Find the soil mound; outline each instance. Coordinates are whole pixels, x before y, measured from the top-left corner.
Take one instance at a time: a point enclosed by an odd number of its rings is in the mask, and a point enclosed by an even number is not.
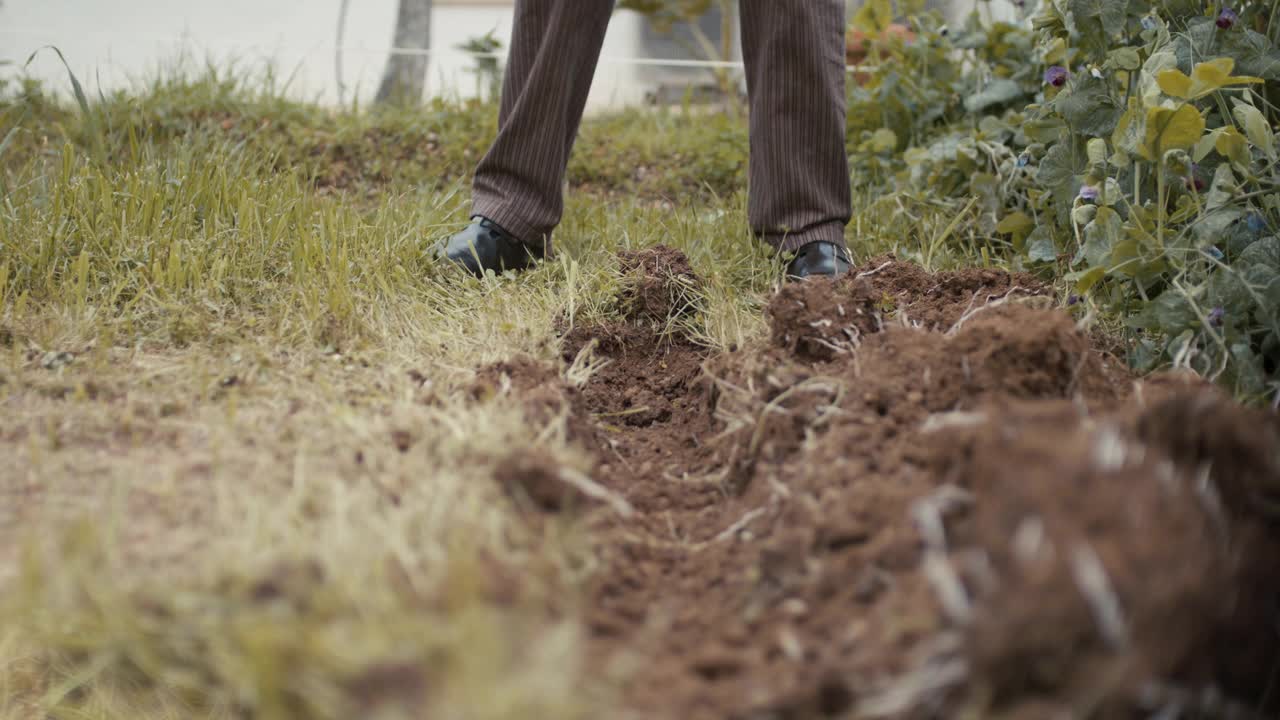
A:
[[[857,347],[865,336],[883,330],[885,312],[893,309],[894,300],[890,295],[878,292],[869,281],[858,279],[845,282],[834,282],[819,279],[811,282],[790,284],[781,290],[766,310],[771,322],[773,344],[803,359],[825,361]]]
[[[687,258],[681,251],[661,245],[655,247],[637,251],[623,251],[619,256],[624,282],[618,298],[623,314],[628,320],[665,323],[694,311],[702,282],[693,271]]]
[[[1052,296],[1051,288],[1033,276],[996,270],[974,268],[948,272],[930,273],[917,265],[897,261],[891,256],[884,256],[873,260],[855,273],[855,277],[869,280],[876,292],[893,300],[894,305],[910,322],[932,330],[944,330],[953,326],[967,313],[997,301]]]
[[[773,327],[768,344],[714,357],[643,312],[615,325],[573,328],[564,338],[567,363],[588,350],[607,363],[582,385],[575,406],[597,438],[595,481],[627,501],[632,512],[604,512],[595,526],[602,569],[594,578],[587,616],[597,668],[621,685],[620,705],[637,716],[662,718],[965,717],[1131,717],[1227,696],[1258,705],[1277,657],[1275,491],[1280,485],[1280,427],[1274,415],[1246,411],[1202,384],[1164,378],[1138,383],[1063,312],[1052,311],[1034,280],[986,270],[934,275],[903,263],[881,259],[841,281],[814,281],[783,287],[767,309]],[[666,271],[638,262],[643,281]]]
[[[968,502],[952,523],[936,519],[939,540],[931,561],[937,585],[955,590],[955,606],[949,609],[964,632],[972,673],[990,692],[997,709],[1030,713],[1052,696],[1065,708],[1091,696],[1101,717],[1127,717],[1157,678],[1177,678],[1233,684],[1241,681],[1206,659],[1236,619],[1232,591],[1260,558],[1252,512],[1233,514],[1222,504],[1220,490],[1230,476],[1204,474],[1204,464],[1186,462],[1144,428],[1163,421],[1168,408],[1162,405],[1142,413],[1134,423],[1109,415],[1088,416],[1071,403],[1029,405],[994,403],[983,408],[975,424],[938,433],[936,472],[962,489]],[[1243,417],[1248,414],[1213,392],[1195,400],[1179,396],[1171,403],[1198,402],[1199,416],[1184,418],[1198,425],[1220,411]],[[1233,650],[1256,657],[1275,656],[1275,636],[1262,636]],[[1263,688],[1245,682],[1231,689],[1255,701]],[[1280,433],[1253,437],[1270,444],[1280,441]],[[1233,542],[1232,533],[1243,529],[1243,546]],[[1238,436],[1256,453],[1264,448]]]

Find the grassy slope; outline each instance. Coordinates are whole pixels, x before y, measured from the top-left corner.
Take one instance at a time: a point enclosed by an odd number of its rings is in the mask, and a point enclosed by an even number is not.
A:
[[[465,279],[430,264],[422,245],[465,221],[467,173],[494,130],[494,108],[437,105],[418,111],[336,114],[252,90],[234,77],[163,81],[140,93],[109,98],[99,109],[107,166],[92,161],[92,138],[81,117],[30,88],[10,87],[0,110],[0,135],[21,122],[0,163],[0,454],[0,685],[0,718],[29,717],[45,706],[57,717],[346,717],[369,697],[430,697],[437,717],[585,717],[607,697],[581,685],[575,598],[592,565],[588,540],[572,523],[534,530],[514,517],[489,477],[505,454],[542,446],[567,466],[586,466],[558,420],[531,425],[507,397],[474,398],[464,390],[479,365],[518,354],[554,358],[557,322],[611,314],[619,249],[666,243],[686,251],[710,289],[696,332],[713,348],[752,342],[763,334],[760,305],[777,277],[777,264],[749,240],[744,215],[745,128],[741,120],[635,112],[588,122],[571,166],[572,194],[555,261],[522,278]],[[939,265],[978,250],[982,239],[958,237],[953,208],[900,198],[861,199],[849,238],[863,256],[889,249]]]

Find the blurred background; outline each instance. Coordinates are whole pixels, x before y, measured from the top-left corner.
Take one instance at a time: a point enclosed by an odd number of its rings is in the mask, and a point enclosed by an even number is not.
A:
[[[407,93],[465,98],[492,92],[500,57],[488,61],[469,55],[465,51],[490,51],[504,55],[510,39],[513,0],[228,0],[0,0],[0,60],[6,73],[24,71],[56,87],[65,87],[65,71],[53,53],[41,53],[24,69],[28,57],[41,46],[56,45],[91,92],[126,88],[162,71],[182,68],[198,70],[206,64],[257,71],[269,69],[291,96],[328,103],[368,102],[393,91],[394,78],[408,79]],[[716,87],[711,69],[658,64],[654,61],[740,60],[736,41],[724,42],[724,30],[736,34],[736,9],[731,1],[624,0],[612,23],[589,102],[589,111],[678,99],[690,85]],[[698,22],[662,23],[663,5],[680,8],[701,7]],[[934,6],[958,20],[978,6],[973,0],[934,0]],[[980,3],[984,13],[1013,17],[1012,6],[1005,0]],[[391,47],[430,49],[429,58],[405,54],[390,62]],[[721,7],[730,7],[728,27],[721,22]],[[850,0],[851,15],[861,0]]]

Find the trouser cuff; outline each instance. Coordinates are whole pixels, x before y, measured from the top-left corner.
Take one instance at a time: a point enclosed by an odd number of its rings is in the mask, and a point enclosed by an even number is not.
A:
[[[765,233],[758,235],[762,240],[776,249],[779,253],[794,252],[807,245],[816,242],[829,242],[847,250],[844,234],[844,224],[839,222],[830,222],[817,225],[792,233]]]
[[[551,231],[534,227],[519,217],[501,202],[478,197],[473,199],[472,216],[481,216],[495,223],[508,233],[526,245],[536,248],[542,248],[546,257],[551,255]]]

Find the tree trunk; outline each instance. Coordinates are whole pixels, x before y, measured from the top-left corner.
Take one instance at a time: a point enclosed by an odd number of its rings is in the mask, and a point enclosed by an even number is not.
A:
[[[401,54],[394,51],[388,60],[376,98],[377,103],[393,103],[416,104],[423,99],[429,57],[424,54]],[[433,0],[399,0],[398,18],[394,36],[394,47],[402,49],[429,50]]]

